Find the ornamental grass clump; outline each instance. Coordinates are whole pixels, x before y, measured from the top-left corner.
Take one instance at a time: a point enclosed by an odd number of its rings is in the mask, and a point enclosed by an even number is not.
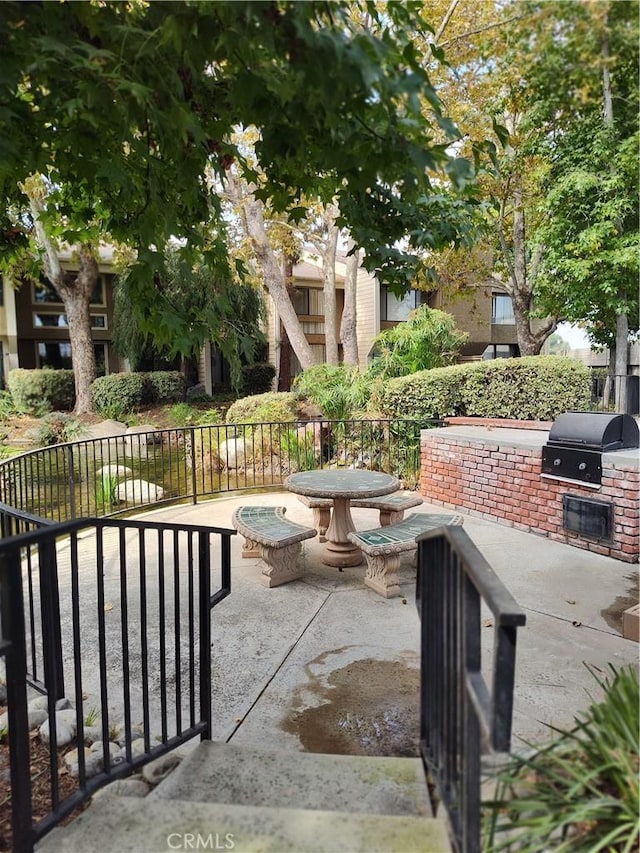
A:
[[[557,736],[550,744],[532,748],[527,754],[510,756],[507,767],[499,774],[495,799],[484,803],[484,848],[486,852],[513,851],[520,853],[540,853],[553,850],[559,853],[614,851],[625,853],[637,852],[640,828],[639,743],[640,718],[638,673],[631,665],[619,670],[610,664],[610,674],[603,678],[588,668],[604,692],[603,699],[575,718],[575,727],[568,731],[553,729]]]

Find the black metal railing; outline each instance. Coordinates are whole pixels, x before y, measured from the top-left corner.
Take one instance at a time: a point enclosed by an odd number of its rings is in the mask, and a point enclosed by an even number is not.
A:
[[[0,501],[20,512],[59,522],[85,517],[103,517],[187,499],[193,502],[219,493],[280,487],[292,471],[321,468],[329,465],[365,467],[397,475],[412,489],[418,481],[420,465],[420,430],[437,424],[395,419],[389,420],[312,421],[304,423],[225,424],[160,430],[72,442],[31,451],[0,462]]]
[[[0,655],[4,657],[6,670],[13,822],[13,850],[31,851],[36,841],[101,787],[195,737],[210,739],[212,718],[211,693],[210,609],[230,592],[230,537],[235,531],[220,528],[111,519],[86,519],[25,532],[0,542]],[[29,736],[27,684],[45,692],[49,725],[48,774],[49,807],[46,816],[33,823],[30,772],[33,744]],[[63,696],[71,701],[75,742],[82,748],[91,729],[91,740],[101,745],[90,759],[78,748],[75,791],[60,793],[60,725],[56,720],[56,700]],[[112,755],[114,741],[122,745],[119,755]],[[220,578],[212,591],[212,569]]]
[[[455,846],[460,853],[477,853],[480,849],[480,799],[482,750],[498,753],[508,752],[510,747],[517,628],[525,624],[525,615],[461,527],[447,526],[418,536],[418,574],[416,595],[421,624],[421,694],[420,735],[421,751],[427,772],[434,784],[437,797],[446,809]],[[491,688],[487,687],[482,671],[482,637],[488,634],[482,622],[493,625],[493,658]],[[482,603],[488,608],[488,621],[483,620]]]
[[[591,401],[590,408],[594,411],[608,411],[636,415],[640,414],[640,376],[634,375],[610,375],[606,369],[592,369],[591,382]]]

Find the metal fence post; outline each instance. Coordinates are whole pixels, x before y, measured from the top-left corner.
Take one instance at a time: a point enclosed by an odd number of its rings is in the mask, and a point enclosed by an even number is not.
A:
[[[24,611],[20,554],[19,549],[13,548],[10,552],[0,555],[0,650],[4,653],[6,664],[6,679],[9,731],[13,850],[30,853],[33,849],[32,808],[30,764],[30,748],[27,703],[26,676],[27,665],[26,658]]]
[[[76,519],[75,491],[74,467],[73,465],[73,445],[69,444],[66,449],[67,453],[68,479],[69,496],[71,519]]]
[[[55,702],[65,696],[63,664],[59,593],[55,533],[52,533],[51,538],[47,537],[38,546],[40,580],[41,610],[43,641],[43,653],[44,679],[48,694]]]

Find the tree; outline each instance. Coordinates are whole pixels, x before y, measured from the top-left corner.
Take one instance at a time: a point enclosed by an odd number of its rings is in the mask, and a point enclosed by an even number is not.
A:
[[[446,171],[460,187],[472,177],[471,165],[433,140],[435,126],[452,138],[457,131],[442,112],[434,90],[413,49],[412,32],[426,26],[411,4],[391,4],[378,14],[373,3],[361,3],[376,22],[374,31],[360,30],[351,18],[352,2],[318,3],[166,2],[146,4],[2,3],[0,39],[0,187],[4,198],[16,201],[18,183],[33,173],[45,174],[53,184],[66,183],[70,205],[100,198],[103,228],[115,239],[137,247],[137,264],[147,273],[137,277],[134,296],[153,302],[153,275],[162,262],[163,246],[171,236],[185,240],[187,246],[204,245],[219,262],[227,257],[220,202],[204,177],[208,165],[222,175],[232,161],[242,165],[249,179],[256,174],[230,140],[235,127],[254,125],[259,131],[257,154],[262,177],[259,192],[275,211],[293,210],[303,195],[337,199],[343,224],[348,222],[369,266],[384,279],[406,287],[419,260],[412,249],[460,238],[465,222],[452,204],[440,218],[440,187],[432,182],[435,171]],[[2,230],[6,245],[21,239],[6,218]],[[428,115],[423,114],[420,95],[432,104]],[[214,237],[202,226],[214,220]],[[409,234],[409,241],[400,249],[397,240]]]
[[[536,46],[537,27],[542,26],[542,19],[528,3],[448,1],[439,8],[442,23],[435,38],[422,48],[428,61],[431,52],[446,51],[448,65],[429,63],[430,72],[447,109],[460,128],[464,141],[463,151],[485,139],[490,139],[479,184],[484,206],[478,225],[478,239],[466,255],[466,268],[461,280],[485,280],[487,258],[491,259],[490,272],[512,298],[519,349],[522,355],[538,354],[546,338],[555,328],[558,318],[552,315],[540,318],[536,300],[542,250],[535,237],[541,163],[531,146],[536,130],[527,120],[528,96],[525,68],[526,64],[527,37]],[[436,257],[433,262],[435,269],[443,265]]]
[[[637,202],[638,98],[638,17],[634,3],[603,3],[572,8],[558,7],[557,16],[567,33],[562,44],[552,41],[546,48],[547,63],[566,80],[574,81],[570,96],[564,95],[564,109],[551,115],[547,102],[558,83],[540,68],[532,78],[539,92],[538,116],[548,125],[553,122],[555,132],[546,142],[552,163],[544,182],[545,196],[539,233],[546,246],[540,300],[573,322],[584,322],[593,344],[609,347],[612,354],[612,373],[626,375],[629,332],[638,331],[639,223]],[[625,382],[616,383],[617,408],[624,410]]]
[[[26,238],[14,251],[9,259],[3,258],[0,267],[19,283],[25,278],[39,278],[42,271],[63,303],[68,327],[75,387],[75,414],[82,414],[93,410],[91,385],[96,375],[95,352],[91,333],[90,302],[99,278],[97,250],[100,229],[89,215],[80,226],[67,208],[63,191],[59,188],[49,187],[41,175],[32,175],[20,185],[28,205],[28,216],[23,216],[21,234]],[[73,241],[77,271],[72,272],[63,268],[59,258],[60,242],[56,235],[62,233],[67,236],[73,232],[77,238]]]
[[[400,289],[409,286],[423,248],[463,238],[468,214],[461,198],[455,204],[445,198],[433,175],[444,174],[463,189],[473,176],[468,161],[449,153],[442,139],[434,141],[434,127],[448,140],[456,136],[454,125],[444,117],[433,86],[413,50],[412,32],[426,27],[412,4],[389,4],[380,14],[372,3],[161,2],[96,4],[7,2],[0,6],[0,190],[6,205],[0,215],[0,248],[8,261],[27,244],[20,212],[26,202],[18,187],[32,174],[40,174],[54,187],[64,187],[67,211],[96,217],[105,234],[136,249],[136,270],[127,276],[132,298],[158,323],[148,331],[170,343],[171,322],[159,317],[155,290],[156,274],[162,269],[165,245],[177,238],[187,259],[191,252],[202,251],[210,268],[229,278],[223,205],[206,176],[211,168],[219,177],[235,162],[250,183],[259,175],[231,139],[236,127],[256,126],[260,140],[256,146],[260,183],[257,194],[274,212],[288,211],[295,219],[302,197],[337,198],[341,225],[349,224],[355,241],[364,249],[366,266]],[[374,25],[369,31],[358,28],[354,7],[366,11]],[[57,237],[68,242],[76,233],[63,228]],[[423,113],[422,96],[431,106]]]
[[[637,213],[636,194],[638,25],[635,5],[625,2],[571,3],[537,2],[497,4],[456,2],[439,7],[443,20],[439,41],[453,68],[435,67],[432,74],[447,110],[471,139],[475,133],[492,136],[495,143],[494,163],[479,183],[488,208],[486,245],[497,261],[493,268],[512,297],[521,352],[536,352],[557,318],[588,322],[594,341],[611,344],[612,328],[627,315],[637,315],[636,288],[628,283],[637,279]],[[476,269],[477,256],[467,258],[469,270]]]
[[[178,354],[184,360],[197,360],[206,340],[218,348],[230,367],[232,383],[236,386],[241,382],[241,365],[254,362],[257,350],[266,343],[261,328],[264,311],[264,304],[259,284],[244,280],[222,280],[202,262],[188,265],[174,248],[167,251],[164,269],[158,275],[156,283],[157,300],[164,303],[158,312],[159,316],[172,318],[171,345],[161,344],[157,347],[153,333],[147,334],[141,331],[137,305],[132,303],[126,277],[118,283],[115,296],[114,317],[114,346],[119,353],[128,358],[135,368],[149,344],[173,359]]]

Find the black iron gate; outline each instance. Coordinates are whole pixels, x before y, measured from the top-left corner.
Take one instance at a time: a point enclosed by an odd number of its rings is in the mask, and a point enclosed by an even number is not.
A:
[[[102,786],[195,737],[211,738],[211,675],[210,610],[230,592],[230,538],[236,531],[219,528],[113,519],[84,519],[17,535],[0,542],[0,651],[6,669],[13,821],[13,849],[30,852],[37,840]],[[27,706],[29,689],[44,693],[49,723],[49,812],[43,819],[33,822],[30,775],[31,747]],[[82,748],[77,751],[77,789],[70,795],[61,795],[56,702],[63,697],[70,700],[76,743],[83,746],[89,729],[93,729],[93,742],[101,742],[91,769]],[[120,755],[112,755],[114,740],[121,745]]]

